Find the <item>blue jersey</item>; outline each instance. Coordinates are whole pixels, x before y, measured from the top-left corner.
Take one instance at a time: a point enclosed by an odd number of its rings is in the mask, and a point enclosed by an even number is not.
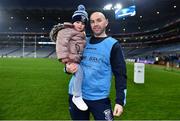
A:
[[[87,38],[87,43],[83,53],[83,58],[80,64],[82,66],[84,73],[83,81],[82,86],[82,95],[84,99],[89,100],[97,100],[107,98],[109,95],[111,85],[112,73],[111,64],[110,62],[111,50],[113,46],[113,45],[118,41],[110,37],[109,37],[107,38],[101,42],[96,44],[90,44],[89,40],[91,39],[89,38]],[[69,85],[69,93],[72,94],[73,86],[73,76],[72,78]]]

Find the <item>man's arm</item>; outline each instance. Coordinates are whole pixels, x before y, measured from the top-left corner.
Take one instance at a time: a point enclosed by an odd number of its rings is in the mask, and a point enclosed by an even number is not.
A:
[[[112,71],[115,77],[115,81],[116,95],[116,104],[114,108],[114,115],[116,116],[120,116],[123,111],[123,106],[125,105],[126,101],[126,85],[127,81],[126,83],[127,78],[126,71],[126,64],[124,59],[124,55],[123,54],[122,49],[119,43],[118,42],[114,44],[112,49],[111,52],[111,56],[110,60],[111,60]]]

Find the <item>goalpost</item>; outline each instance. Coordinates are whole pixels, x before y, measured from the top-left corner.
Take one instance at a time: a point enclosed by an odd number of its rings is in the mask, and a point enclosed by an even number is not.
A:
[[[33,38],[35,40],[31,42],[30,40],[30,42],[26,41],[26,37],[27,38],[24,34],[22,37],[23,41],[22,39],[22,56],[23,58],[28,56],[29,55],[34,55],[31,57],[37,58],[37,36],[36,35],[33,37],[30,37],[31,40]],[[31,46],[34,48],[30,51],[26,50],[28,46],[29,47],[30,46],[31,48]]]

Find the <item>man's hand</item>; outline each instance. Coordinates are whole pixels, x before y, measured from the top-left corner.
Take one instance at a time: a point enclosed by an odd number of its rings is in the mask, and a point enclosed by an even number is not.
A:
[[[74,63],[67,63],[66,66],[66,70],[68,73],[72,73],[72,74],[76,72],[78,69],[78,64]]]
[[[120,116],[123,112],[123,106],[122,106],[119,104],[115,104],[115,105],[113,113],[114,116]]]

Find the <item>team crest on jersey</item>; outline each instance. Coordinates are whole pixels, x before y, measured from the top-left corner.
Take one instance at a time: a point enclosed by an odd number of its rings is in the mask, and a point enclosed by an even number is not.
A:
[[[112,116],[111,111],[110,109],[106,109],[105,111],[104,109],[105,119],[108,121],[112,121],[113,120]]]

